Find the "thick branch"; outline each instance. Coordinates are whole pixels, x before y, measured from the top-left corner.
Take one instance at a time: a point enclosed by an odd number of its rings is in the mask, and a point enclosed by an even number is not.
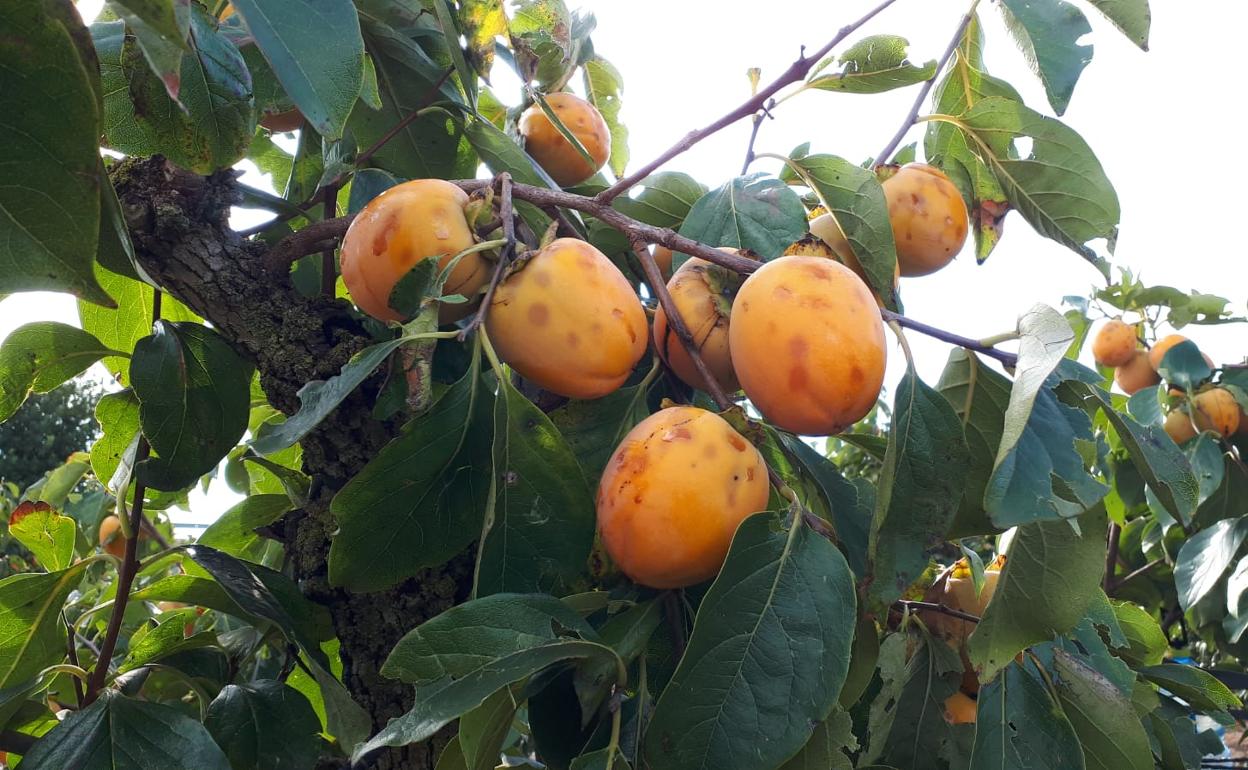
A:
[[[896,0],[885,0],[857,20],[841,28],[830,41],[810,56],[802,54],[779,77],[736,108],[707,126],[689,133],[657,158],[599,194],[595,199],[600,203],[608,203],[632,187],[669,161],[691,148],[699,142],[741,119],[756,113],[780,90],[786,86],[803,80],[811,68],[843,40],[892,4]]]

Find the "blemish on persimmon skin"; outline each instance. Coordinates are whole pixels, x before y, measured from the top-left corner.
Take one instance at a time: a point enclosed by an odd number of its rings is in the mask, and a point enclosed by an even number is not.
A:
[[[390,239],[398,228],[399,224],[398,217],[393,215],[388,218],[383,226],[375,234],[373,238],[372,248],[373,254],[379,256],[385,253],[389,246]]]
[[[688,427],[682,426],[676,426],[665,432],[660,439],[665,442],[671,442],[677,440],[689,440],[693,437]]]
[[[716,447],[712,444],[706,444],[703,449],[703,456],[707,459],[714,459],[718,453]]]
[[[737,452],[745,452],[748,446],[746,441],[734,432],[727,437],[729,443]]]
[[[534,273],[534,280],[537,285],[543,287],[547,287],[551,285],[552,281],[550,274],[544,271],[540,271]]]
[[[746,477],[747,481],[753,481],[755,477],[755,471],[753,467],[748,467],[746,471]]]
[[[809,351],[809,344],[806,339],[800,336],[795,336],[790,338],[788,346],[791,354],[795,359],[804,359],[808,357]]]
[[[805,368],[800,366],[794,366],[789,370],[788,383],[790,390],[796,391],[805,390],[809,381],[809,376]]]
[[[574,348],[578,347],[580,343],[580,339],[579,335],[574,332],[570,332],[567,336],[567,342],[570,347]]]
[[[862,368],[857,365],[855,365],[851,368],[850,375],[851,382],[856,386],[860,385],[865,382],[865,374]]]
[[[548,323],[550,312],[548,307],[542,303],[535,303],[529,307],[528,312],[529,321],[536,326],[542,326]]]

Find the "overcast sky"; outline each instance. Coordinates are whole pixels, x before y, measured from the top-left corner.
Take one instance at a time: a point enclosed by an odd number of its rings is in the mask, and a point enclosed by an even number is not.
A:
[[[1085,40],[1096,48],[1063,119],[1090,143],[1117,189],[1123,212],[1115,263],[1130,267],[1148,281],[1230,297],[1237,315],[1243,315],[1248,297],[1248,263],[1242,234],[1234,229],[1245,224],[1235,152],[1242,108],[1231,77],[1241,66],[1242,31],[1248,27],[1248,3],[1216,3],[1217,11],[1197,11],[1195,4],[1154,1],[1150,52],[1142,52],[1081,1],[1095,31]],[[644,163],[689,131],[728,111],[748,95],[747,68],[760,67],[767,83],[793,61],[801,44],[815,50],[878,0],[843,0],[838,2],[723,0],[714,4],[668,0],[603,0],[579,4],[596,15],[595,50],[613,62],[625,77],[623,119],[630,129],[631,168]],[[970,247],[948,268],[933,276],[902,280],[907,315],[975,338],[1013,328],[1018,315],[1039,301],[1057,307],[1065,294],[1085,295],[1102,279],[1075,253],[1035,235],[1017,213],[1006,219],[1005,238],[985,265],[976,265]],[[874,155],[895,131],[914,97],[914,88],[871,97],[811,91],[783,104],[763,127],[756,150],[782,154],[808,140],[814,152],[837,154],[856,162]],[[950,0],[899,0],[846,43],[868,34],[889,33],[908,37],[915,62],[939,58],[967,4]],[[748,121],[741,121],[673,161],[666,169],[688,172],[712,188],[739,172],[748,137]],[[987,36],[985,56],[989,71],[1015,84],[1030,107],[1051,115],[1042,89],[1004,29],[994,2],[980,3]],[[61,294],[19,294],[0,302],[0,338],[23,323],[43,319],[77,323],[74,302]],[[1190,327],[1187,333],[1219,363],[1238,361],[1248,352],[1248,326]],[[922,378],[934,384],[947,355],[948,346],[910,334]],[[227,494],[196,497],[194,519],[210,519],[231,502]],[[499,97],[517,102],[514,78],[495,77]],[[893,346],[888,383],[896,382],[903,364]],[[79,4],[92,17],[99,0]],[[752,169],[774,171],[777,165],[759,162]],[[907,141],[922,137],[915,128]],[[247,183],[264,184],[255,174]]]

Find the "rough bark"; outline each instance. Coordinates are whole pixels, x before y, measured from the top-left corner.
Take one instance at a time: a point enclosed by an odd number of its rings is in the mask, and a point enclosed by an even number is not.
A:
[[[345,302],[324,297],[306,298],[295,289],[286,274],[265,269],[265,247],[239,238],[228,226],[229,207],[241,200],[231,171],[200,178],[157,157],[124,161],[111,171],[141,266],[167,291],[203,317],[243,355],[255,362],[265,394],[274,407],[290,415],[298,409],[297,391],[308,381],[332,377],[355,352],[373,341]],[[376,377],[365,384],[303,440],[303,471],[313,478],[312,498],[305,508],[287,515],[277,530],[284,538],[293,573],[308,597],[330,609],[340,641],[345,683],[358,702],[371,713],[376,729],[411,708],[411,688],[380,676],[379,669],[390,649],[406,631],[466,598],[471,586],[471,556],[466,552],[442,567],[426,570],[392,589],[370,594],[351,594],[329,585],[326,569],[330,535],[337,525],[328,508],[333,495],[393,436],[399,424],[372,419],[371,406],[379,383]],[[377,754],[367,765],[380,770],[433,768],[435,755],[446,741],[445,734],[429,742]]]

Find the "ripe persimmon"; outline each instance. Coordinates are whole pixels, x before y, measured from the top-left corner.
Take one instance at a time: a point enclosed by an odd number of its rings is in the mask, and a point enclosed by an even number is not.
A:
[[[639,422],[624,438],[607,463],[597,491],[597,522],[603,545],[614,562],[632,581],[655,588],[674,588],[692,585],[713,578],[722,565],[737,527],[747,516],[766,509],[769,493],[768,473],[762,455],[722,417],[697,407],[677,406],[664,409]]]
[[[398,281],[422,259],[437,258],[440,269],[444,268],[461,252],[472,246],[476,241],[463,211],[470,199],[463,190],[447,181],[435,179],[421,179],[402,183],[383,192],[365,206],[351,224],[343,240],[341,254],[341,275],[354,303],[367,314],[384,321],[403,321],[400,314],[389,306],[390,295]],[[443,288],[443,295],[460,294],[470,299],[468,303],[444,304],[439,311],[439,319],[444,323],[455,321],[469,314],[475,305],[474,298],[490,277],[490,262],[478,252],[466,255],[457,262]]]
[[[673,253],[671,249],[661,245],[655,244],[652,251],[654,258],[662,276],[669,279],[672,275]]]
[[[594,105],[571,93],[561,92],[545,95],[546,103],[563,125],[579,142],[595,163],[591,166],[577,149],[550,120],[540,104],[535,103],[523,112],[518,122],[518,129],[523,138],[526,152],[560,185],[565,187],[585,181],[607,162],[610,156],[611,142],[610,130],[601,114]]]
[[[602,397],[620,387],[645,352],[648,338],[645,312],[630,282],[602,252],[582,240],[560,237],[516,267],[497,288],[487,312],[486,329],[501,359],[523,376],[546,390],[568,397],[586,399]]]
[[[911,163],[902,167],[882,183],[888,208],[901,276],[922,276],[941,270],[958,254],[966,240],[969,227],[966,205],[957,187],[938,168],[920,163]]]
[[[1195,395],[1192,400],[1193,419],[1197,428],[1203,431],[1212,431],[1223,437],[1227,437],[1235,433],[1240,428],[1240,407],[1232,393],[1224,388],[1215,387]]]
[[[98,536],[98,541],[103,550],[119,559],[124,559],[126,540],[121,531],[121,523],[116,515],[110,515],[103,518],[100,522]]]
[[[1193,424],[1191,416],[1181,409],[1174,409],[1167,414],[1163,426],[1165,431],[1176,444],[1181,445],[1196,437],[1197,431]]]
[[[1124,393],[1131,395],[1147,387],[1154,386],[1160,383],[1160,377],[1150,363],[1148,352],[1139,348],[1128,362],[1116,368],[1114,378],[1119,387]]]
[[[831,214],[825,213],[811,220],[809,224],[810,232],[828,245],[837,258],[851,270],[870,287],[869,280],[863,268],[835,219]],[[901,273],[901,265],[898,261],[895,265],[893,287],[897,290]],[[883,304],[877,293],[877,304]]]
[[[1111,319],[1101,326],[1093,340],[1092,347],[1093,357],[1100,366],[1117,367],[1126,364],[1133,356],[1139,345],[1135,328],[1119,319]]]
[[[1166,353],[1172,348],[1179,344],[1189,340],[1185,336],[1177,334],[1171,334],[1159,340],[1153,345],[1148,354],[1150,364],[1155,371],[1159,370],[1163,359]]]
[[[975,724],[977,714],[977,702],[959,690],[945,700],[943,714],[945,721],[952,725],[961,724]]]
[[[789,256],[769,261],[745,280],[734,301],[729,324],[730,351],[738,379],[755,407],[775,426],[801,435],[826,435],[839,432],[865,416],[877,402],[885,371],[886,351],[882,318],[874,296],[862,280],[844,265],[821,257]]]
[[[689,258],[672,277],[667,286],[675,306],[687,326],[703,360],[719,384],[729,393],[739,390],[740,386],[733,367],[729,344],[729,325],[732,301],[741,284],[741,277],[734,272],[699,258]],[[655,343],[659,354],[680,379],[692,387],[706,391],[708,388],[674,329],[669,329],[667,315],[661,304],[656,310],[653,327]],[[736,254],[736,249],[722,249]]]

